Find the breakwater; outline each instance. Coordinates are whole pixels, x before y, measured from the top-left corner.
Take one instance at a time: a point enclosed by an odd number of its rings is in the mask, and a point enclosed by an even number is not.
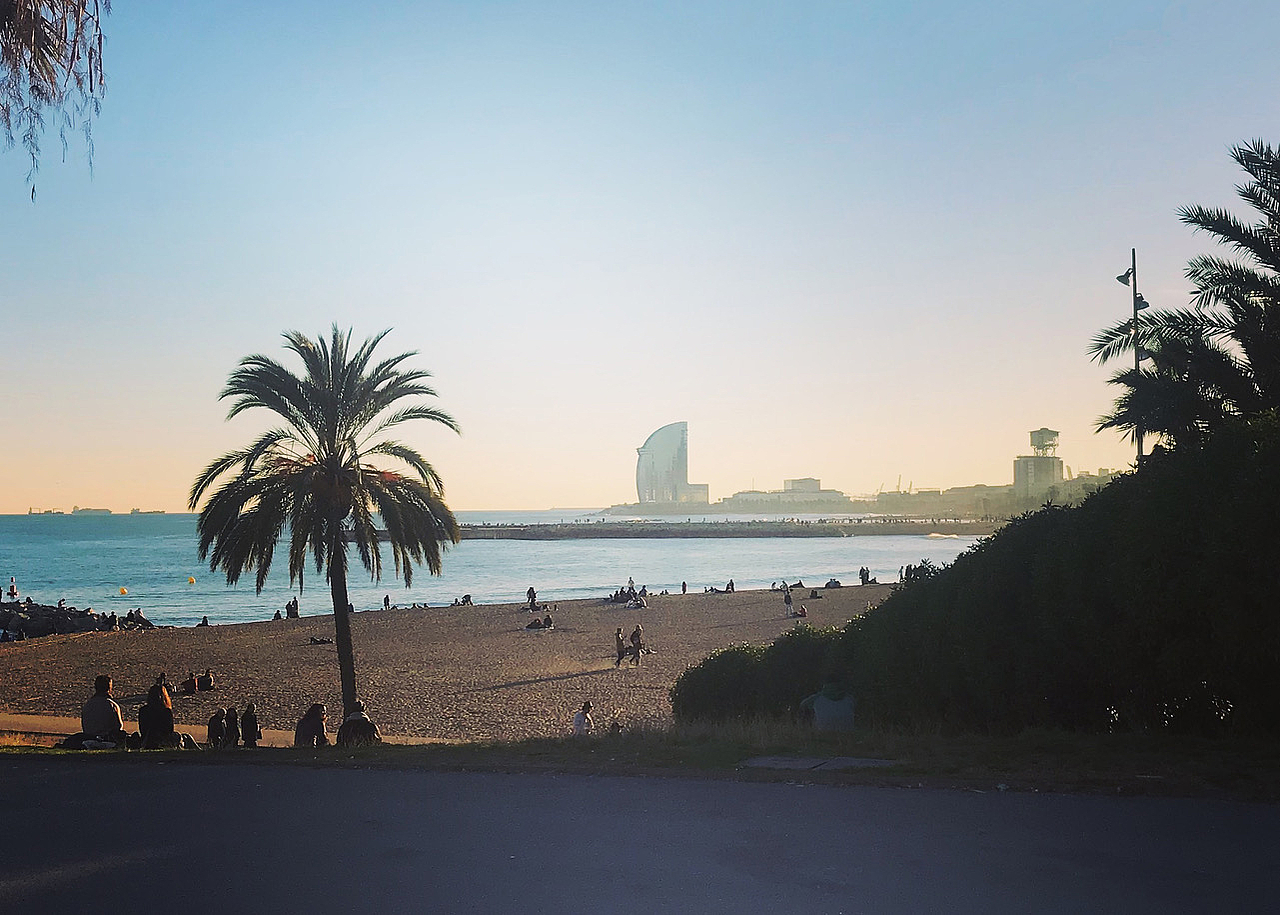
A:
[[[464,524],[459,527],[463,540],[552,540],[627,539],[776,538],[799,538],[910,535],[935,535],[943,537],[981,537],[992,533],[1003,523],[990,521],[865,520],[768,520],[750,521],[674,522],[662,521],[584,522],[553,524]]]

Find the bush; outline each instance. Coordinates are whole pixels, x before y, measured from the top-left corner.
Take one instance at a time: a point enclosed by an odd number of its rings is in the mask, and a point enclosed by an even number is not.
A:
[[[718,651],[680,676],[670,691],[674,718],[680,722],[794,713],[802,699],[818,690],[829,677],[831,651],[840,633],[839,629],[817,629],[801,626],[785,632],[768,647],[740,645]]]
[[[1041,727],[1091,731],[1161,729],[1188,732],[1275,733],[1280,725],[1280,620],[1274,597],[1280,590],[1276,518],[1280,516],[1280,454],[1274,422],[1220,431],[1203,451],[1153,454],[1139,473],[1126,475],[1074,508],[1050,507],[1015,519],[937,575],[911,583],[843,631],[833,659],[854,688],[863,720],[890,725],[929,725],[988,732]]]
[[[682,673],[670,690],[673,717],[680,722],[736,717],[753,714],[758,708],[761,690],[761,661],[766,650],[765,646],[735,645],[715,652],[701,662]]]

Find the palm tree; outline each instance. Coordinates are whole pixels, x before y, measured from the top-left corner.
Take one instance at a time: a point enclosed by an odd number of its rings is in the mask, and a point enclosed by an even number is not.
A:
[[[1117,372],[1109,381],[1123,388],[1112,412],[1100,418],[1098,427],[1157,432],[1175,447],[1197,447],[1230,416],[1251,416],[1280,406],[1280,152],[1259,140],[1233,148],[1232,157],[1252,179],[1236,188],[1239,196],[1263,217],[1257,223],[1247,224],[1226,210],[1193,206],[1181,208],[1178,216],[1186,224],[1212,235],[1242,256],[1241,261],[1206,255],[1191,259],[1184,274],[1196,285],[1189,308],[1159,309],[1141,315],[1135,336],[1130,319],[1098,332],[1089,349],[1095,361],[1106,362],[1138,347],[1151,366]]]
[[[400,367],[413,353],[404,353],[373,364],[373,352],[388,330],[351,349],[349,329],[344,335],[334,324],[330,339],[311,339],[295,331],[283,333],[286,348],[301,358],[305,371],[301,377],[268,356],[254,354],[242,359],[219,399],[234,398],[227,419],[259,407],[277,414],[285,425],[266,432],[245,449],[229,453],[208,464],[192,486],[188,503],[194,511],[215,481],[224,481],[198,512],[199,556],[234,585],[245,570],[255,571],[258,594],[266,582],[275,549],[287,526],[289,575],[301,590],[308,560],[327,577],[332,598],[344,713],[352,712],[357,696],[347,588],[348,546],[351,542],[374,581],[381,579],[384,565],[374,513],[382,518],[396,574],[409,586],[414,565],[425,563],[431,574],[440,574],[442,550],[459,541],[458,524],[444,500],[441,478],[420,453],[407,445],[379,437],[387,430],[413,420],[428,420],[459,432],[455,419],[434,407],[405,400],[436,396],[426,382],[430,372]],[[402,470],[384,469],[367,462],[374,457],[390,460]]]
[[[110,0],[0,0],[0,128],[7,146],[19,141],[32,161],[27,181],[31,181],[39,164],[41,139],[47,111],[60,111],[59,132],[65,149],[69,130],[83,131],[89,155],[92,161],[91,121],[98,113],[105,87],[103,61],[103,22],[110,9]]]

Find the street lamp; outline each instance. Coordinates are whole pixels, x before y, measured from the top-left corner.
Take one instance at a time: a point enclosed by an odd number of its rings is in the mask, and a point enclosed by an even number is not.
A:
[[[1139,311],[1148,308],[1149,304],[1138,291],[1136,257],[1136,248],[1131,250],[1131,265],[1126,272],[1116,277],[1117,281],[1131,287],[1133,312],[1131,329],[1135,362],[1135,372],[1139,371],[1142,354],[1139,335]],[[1141,426],[1135,423],[1135,438],[1137,449],[1137,464],[1140,465],[1143,458],[1143,435]]]

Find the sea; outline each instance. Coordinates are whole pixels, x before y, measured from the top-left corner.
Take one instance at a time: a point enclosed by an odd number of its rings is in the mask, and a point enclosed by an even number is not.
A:
[[[543,541],[469,539],[447,550],[442,575],[433,577],[423,568],[415,569],[410,587],[388,570],[380,582],[372,581],[353,552],[349,583],[350,599],[357,610],[379,609],[387,596],[393,605],[443,606],[468,593],[476,604],[522,602],[530,585],[544,602],[607,596],[631,579],[653,592],[678,591],[685,581],[691,593],[724,586],[732,578],[737,589],[767,588],[783,579],[819,587],[832,578],[854,584],[863,565],[882,582],[897,581],[901,567],[928,559],[936,565],[950,562],[976,542],[974,536],[868,535],[847,537],[781,538],[578,539]],[[293,596],[298,596],[302,616],[332,612],[325,578],[309,566],[301,590],[289,581],[286,552],[279,548],[264,590],[257,594],[253,573],[247,573],[236,586],[228,585],[224,575],[198,559],[195,514],[142,514],[96,515],[0,515],[0,581],[7,591],[10,576],[15,577],[21,597],[51,605],[64,598],[68,606],[122,614],[139,607],[157,625],[190,626],[206,615],[214,625],[270,619]],[[457,512],[463,524],[589,523],[603,517],[597,509],[553,509],[541,511]],[[741,515],[732,520],[778,520],[774,515]],[[713,524],[718,518],[689,518],[690,524]],[[812,520],[829,516],[794,516]]]

